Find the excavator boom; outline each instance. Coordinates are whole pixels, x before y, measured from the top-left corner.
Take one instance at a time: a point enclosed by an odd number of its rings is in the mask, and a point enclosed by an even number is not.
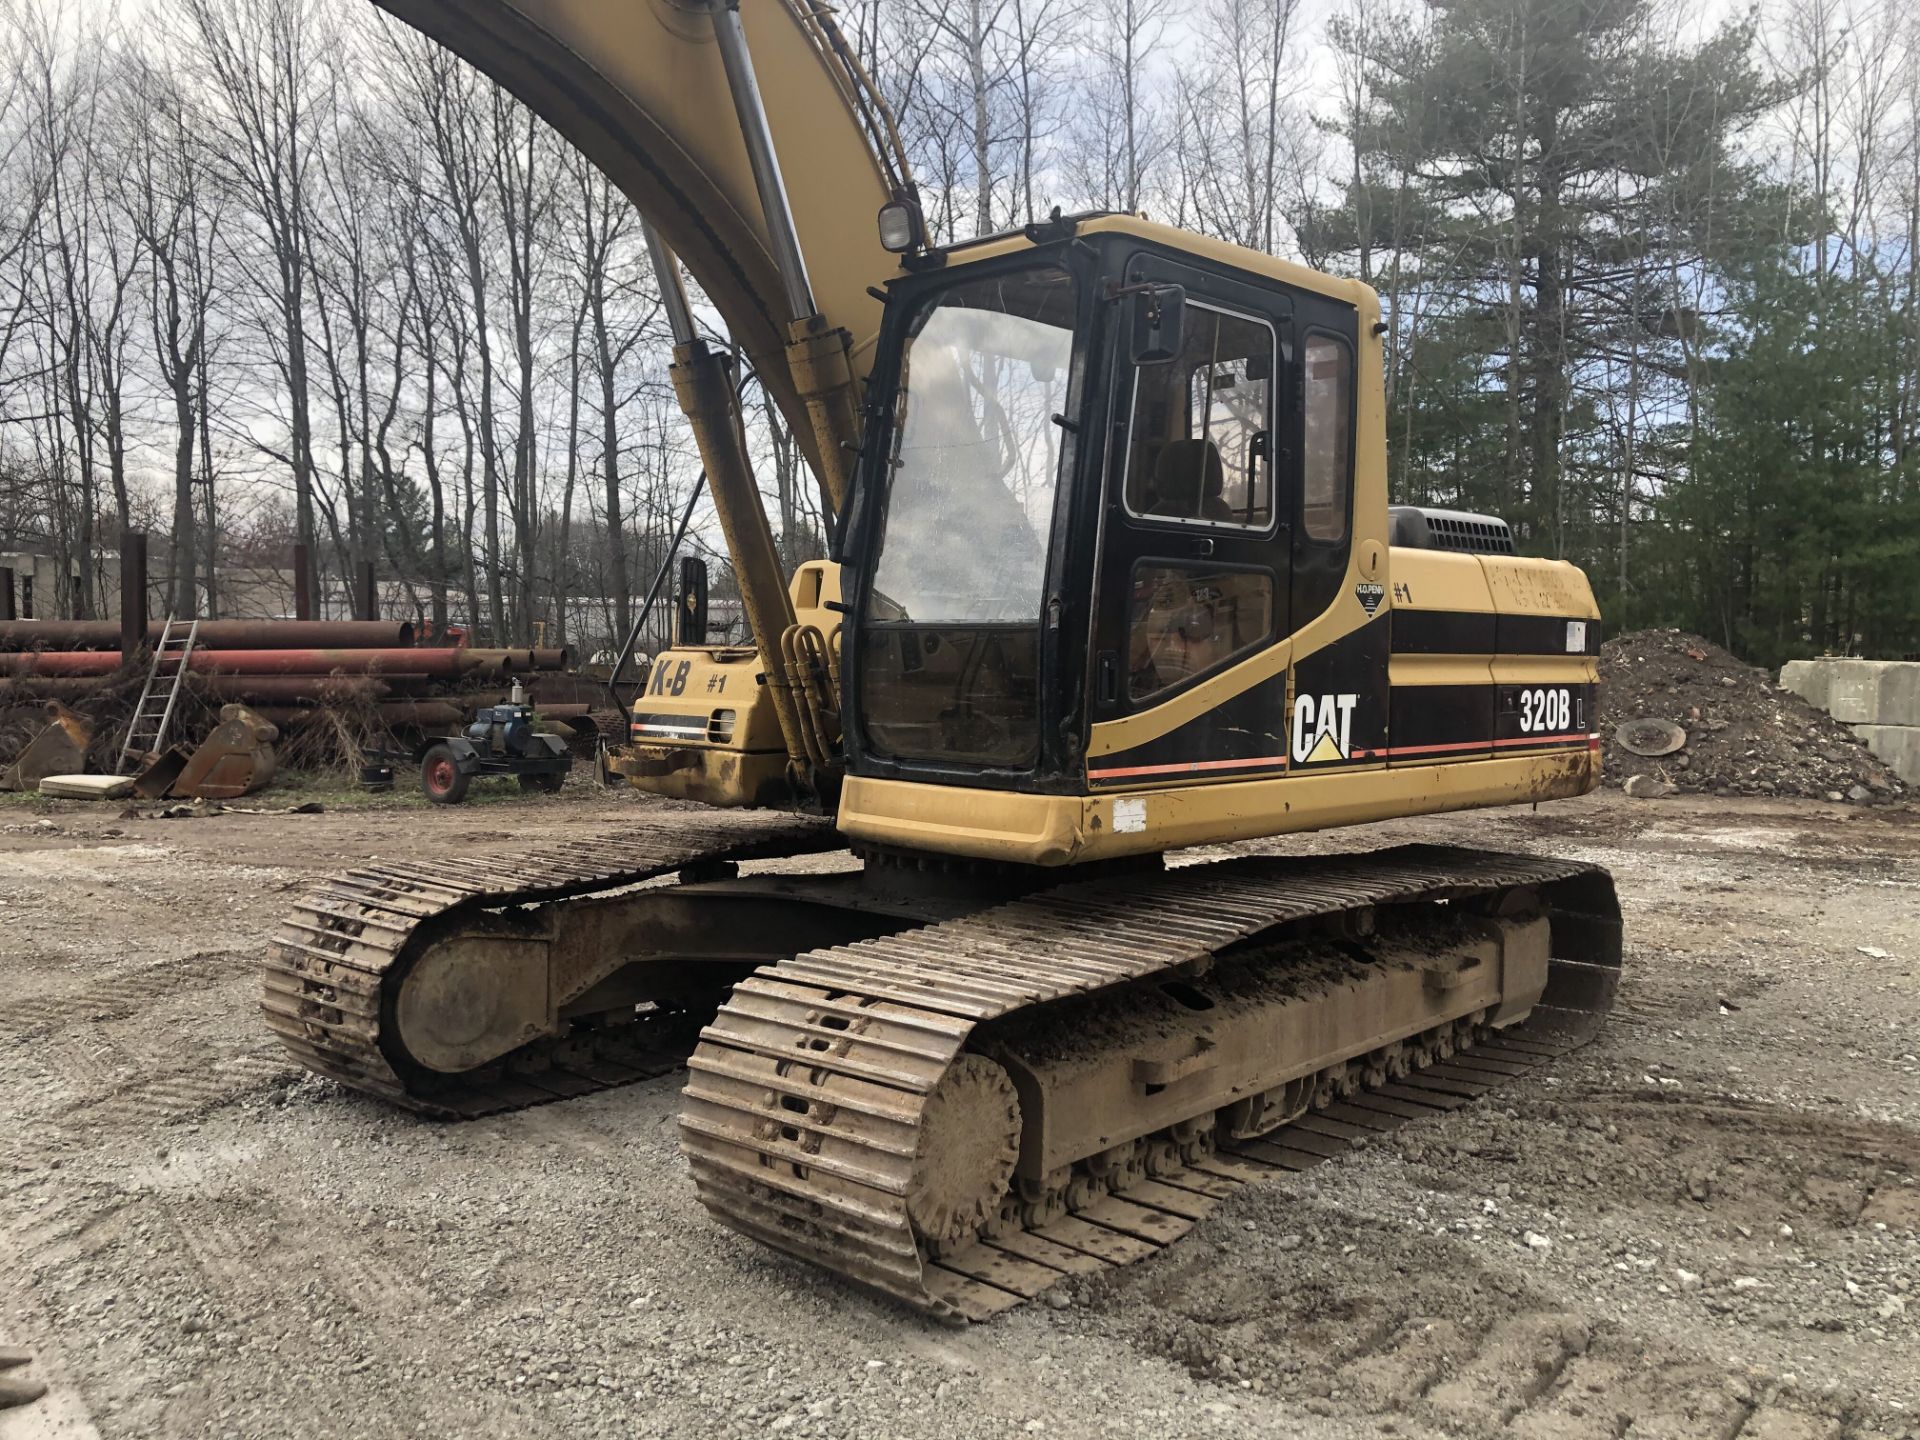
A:
[[[785,357],[792,323],[809,318],[792,312],[775,230],[760,196],[748,143],[733,111],[713,7],[698,0],[374,0],[377,4],[476,66],[527,105],[618,184],[704,290],[819,471],[821,460],[808,410]],[[880,246],[874,216],[909,182],[882,106],[839,41],[829,16],[802,0],[744,0],[738,10],[817,312],[826,325],[848,333],[848,363],[856,380],[869,368],[882,310],[867,288],[896,263]]]

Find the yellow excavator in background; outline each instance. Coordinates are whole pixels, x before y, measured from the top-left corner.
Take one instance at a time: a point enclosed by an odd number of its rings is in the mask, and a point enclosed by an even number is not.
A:
[[[958,245],[931,244],[890,113],[824,6],[793,0],[377,0],[509,88],[622,186],[643,215],[675,343],[672,377],[700,450],[754,642],[679,646],[657,657],[611,767],[638,787],[714,808],[653,810],[634,831],[508,856],[421,856],[339,875],[300,903],[266,961],[265,1019],[306,1066],[428,1115],[476,1116],[688,1067],[680,1133],[702,1201],[727,1225],[945,1318],[983,1318],[1069,1275],[1129,1262],[1172,1240],[1237,1183],[1337,1154],[1356,1138],[1453,1107],[1585,1039],[1611,1004],[1621,957],[1612,880],[1586,864],[1436,847],[1163,863],[1169,851],[1444,811],[1574,796],[1597,785],[1597,612],[1584,575],[1568,564],[1520,557],[1497,519],[1387,505],[1380,305],[1368,287],[1126,214],[1067,215]],[[830,559],[783,574],[754,479],[729,355],[696,333],[679,267],[693,275],[805,450],[833,528]]]

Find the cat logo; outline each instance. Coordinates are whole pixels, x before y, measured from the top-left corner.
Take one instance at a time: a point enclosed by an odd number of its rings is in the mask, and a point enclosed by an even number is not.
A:
[[[1352,715],[1359,696],[1350,693],[1334,695],[1299,694],[1294,704],[1292,720],[1292,758],[1295,764],[1323,763],[1350,759]]]

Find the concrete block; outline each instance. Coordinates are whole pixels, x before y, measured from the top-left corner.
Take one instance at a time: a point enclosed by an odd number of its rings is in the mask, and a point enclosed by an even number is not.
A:
[[[1789,660],[1780,669],[1780,689],[1788,689],[1818,710],[1826,709],[1826,696],[1835,678],[1831,671],[1832,660]]]
[[[1859,724],[1852,727],[1855,734],[1907,785],[1920,785],[1920,726]]]
[[[1831,677],[1830,666],[1832,662],[1820,659],[1789,661],[1781,670],[1780,685],[1819,709],[1827,710]]]
[[[1829,664],[1826,668],[1828,672],[1826,710],[1835,718],[1845,723],[1878,723],[1879,675],[1867,667],[1868,662],[1854,662],[1844,666]]]
[[[1920,663],[1847,660],[1827,663],[1830,674],[1827,711],[1843,723],[1885,726],[1920,726]]]
[[[1870,723],[1903,727],[1920,727],[1920,662],[1889,662],[1885,668],[1880,690],[1878,716]]]
[[[1844,723],[1903,726],[1920,726],[1920,662],[1873,661],[1838,658],[1824,658],[1789,663],[1781,669],[1780,684]]]

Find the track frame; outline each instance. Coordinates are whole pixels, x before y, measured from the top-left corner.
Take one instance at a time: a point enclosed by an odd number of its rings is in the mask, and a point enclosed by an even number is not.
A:
[[[680,1135],[701,1199],[721,1223],[947,1321],[982,1319],[1095,1262],[1128,1263],[1186,1233],[1222,1184],[1323,1158],[1341,1136],[1324,1132],[1334,1099],[1384,1120],[1443,1110],[1520,1071],[1518,1056],[1563,1054],[1596,1031],[1617,987],[1622,948],[1618,904],[1607,872],[1580,863],[1416,845],[1356,856],[1234,860],[1178,868],[1157,876],[1070,884],[898,936],[794,956],[738,984],[690,1059]],[[908,1211],[923,1116],[944,1075],[998,1019],[1205,964],[1214,954],[1304,920],[1386,905],[1465,905],[1492,914],[1519,891],[1546,908],[1551,954],[1546,990],[1525,1021],[1504,1031],[1482,1061],[1454,1063],[1456,1049],[1479,1038],[1474,1026],[1449,1022],[1445,1036],[1409,1036],[1420,1075],[1330,1097],[1277,1134],[1237,1143],[1225,1159],[1208,1154],[1211,1113],[1168,1131],[1158,1174],[1078,1175],[1066,1205],[984,1228],[972,1246],[927,1242]]]

